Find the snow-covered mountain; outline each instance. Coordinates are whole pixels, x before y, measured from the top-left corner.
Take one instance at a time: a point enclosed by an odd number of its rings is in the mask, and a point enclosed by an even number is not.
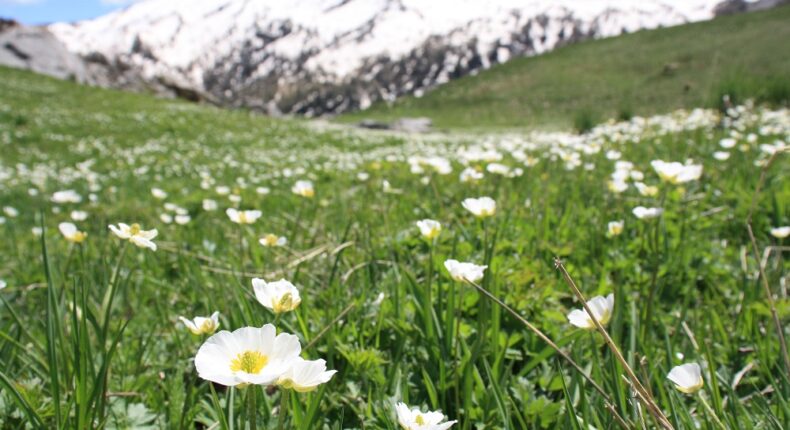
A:
[[[392,100],[404,94],[417,94],[448,81],[515,57],[543,53],[561,45],[585,39],[611,36],[642,29],[668,26],[712,18],[723,0],[146,0],[91,21],[52,24],[47,28],[72,52],[85,59],[88,82],[115,87],[137,89],[146,88],[229,106],[243,106],[275,113],[296,113],[313,116],[365,107],[377,100]]]

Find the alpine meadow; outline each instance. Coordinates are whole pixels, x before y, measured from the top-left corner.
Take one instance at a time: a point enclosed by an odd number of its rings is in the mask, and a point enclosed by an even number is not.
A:
[[[790,5],[571,44],[540,55],[510,60],[431,89],[326,118],[268,116],[248,106],[222,106],[83,84],[0,65],[0,429],[337,430],[632,429],[781,430],[790,428],[790,61]],[[353,125],[416,116],[429,118],[440,130],[408,133]],[[116,12],[143,10],[150,0]]]

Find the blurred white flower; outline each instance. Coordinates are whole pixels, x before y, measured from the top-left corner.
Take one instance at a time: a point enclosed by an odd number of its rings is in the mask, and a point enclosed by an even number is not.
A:
[[[233,208],[229,208],[225,211],[227,215],[232,222],[239,224],[251,224],[255,222],[263,213],[259,210],[243,210],[241,211]]]
[[[196,335],[211,334],[215,332],[219,326],[219,312],[217,311],[208,317],[195,317],[192,321],[179,315],[179,318],[182,322],[192,334]]]
[[[607,232],[608,236],[612,237],[617,236],[621,234],[624,228],[624,220],[619,220],[617,221],[612,221],[608,223],[607,228]]]
[[[53,194],[52,199],[53,202],[61,204],[70,203],[80,203],[82,200],[82,196],[73,190],[64,190],[62,191],[58,191]]]
[[[77,210],[73,210],[72,212],[71,210],[70,216],[73,221],[83,221],[87,219],[88,217],[88,213],[84,211]]]
[[[283,236],[278,236],[274,234],[269,233],[259,239],[259,243],[263,246],[268,247],[281,247],[287,245],[287,239]]]
[[[475,283],[479,281],[483,278],[485,269],[488,267],[466,262],[460,262],[454,259],[450,259],[445,261],[444,265],[450,274],[451,278],[460,282],[467,281]]]
[[[635,182],[634,184],[638,190],[641,195],[646,196],[653,196],[657,195],[659,190],[658,187],[654,186],[649,186],[641,182]]]
[[[729,159],[730,157],[730,153],[725,151],[717,151],[713,153],[713,156],[716,160],[721,161],[725,161]]]
[[[422,219],[424,220],[417,221],[416,224],[419,229],[422,236],[426,239],[431,240],[435,238],[440,234],[442,227],[441,223],[437,221],[430,219]]]
[[[771,228],[770,232],[772,236],[777,237],[775,238],[782,239],[787,238],[790,234],[790,226],[783,226],[781,227]]]
[[[40,237],[43,233],[43,231],[41,227],[33,227],[31,230],[32,234],[37,237]]]
[[[478,198],[468,198],[462,201],[462,206],[478,218],[484,218],[493,216],[496,212],[496,203],[491,197],[482,197]]]
[[[656,218],[662,215],[663,209],[654,207],[648,208],[641,206],[636,206],[631,212],[639,219],[651,219]]]
[[[719,145],[723,148],[725,149],[729,149],[735,147],[737,142],[735,139],[731,138],[724,138],[719,141]]]
[[[702,165],[686,164],[682,164],[678,162],[667,162],[660,160],[652,160],[651,165],[663,181],[673,184],[685,183],[699,179],[702,173]]]
[[[10,206],[4,206],[3,210],[6,216],[10,218],[14,218],[18,216],[19,215],[19,211],[15,208]]]
[[[87,234],[78,230],[76,226],[72,223],[67,222],[63,222],[58,225],[59,230],[66,240],[73,243],[81,243],[87,238]]]
[[[295,194],[299,195],[303,197],[310,198],[314,197],[315,193],[314,187],[312,182],[307,180],[298,180],[292,187],[291,191]]]
[[[614,295],[610,293],[607,297],[597,296],[590,299],[587,303],[595,318],[600,324],[605,326],[610,321],[614,305]],[[585,308],[572,310],[567,316],[570,323],[577,327],[590,330],[596,328],[592,319]]]
[[[179,214],[174,217],[176,224],[181,225],[185,225],[191,221],[191,217],[189,215],[185,215]]]
[[[134,223],[130,226],[120,222],[117,227],[114,225],[108,225],[109,229],[119,238],[130,241],[138,247],[148,248],[155,251],[157,248],[156,244],[152,240],[157,236],[158,232],[155,228],[148,231],[142,230],[140,224]]]
[[[667,376],[668,379],[675,384],[676,389],[687,394],[692,394],[700,390],[704,384],[701,369],[698,363],[689,363],[673,367]]]
[[[151,190],[151,194],[152,194],[154,198],[161,200],[165,199],[168,195],[165,191],[159,188],[152,188]]]
[[[203,210],[208,211],[212,211],[217,210],[218,206],[217,202],[215,200],[209,199],[204,199],[202,202],[202,206]]]
[[[171,224],[173,221],[173,216],[167,213],[161,213],[159,217],[161,222],[165,223],[166,224]]]

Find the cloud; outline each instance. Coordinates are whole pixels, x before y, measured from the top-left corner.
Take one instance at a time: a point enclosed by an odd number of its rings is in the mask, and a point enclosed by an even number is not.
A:
[[[107,6],[123,6],[140,1],[141,0],[100,0],[100,4]]]

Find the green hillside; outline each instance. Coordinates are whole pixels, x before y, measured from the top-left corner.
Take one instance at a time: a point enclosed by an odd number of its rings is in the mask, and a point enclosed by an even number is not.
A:
[[[600,121],[610,117],[653,114],[683,107],[695,107],[714,104],[723,92],[739,98],[754,97],[771,102],[790,96],[790,6],[767,11],[719,18],[712,21],[650,31],[643,31],[619,37],[582,43],[562,48],[545,55],[514,60],[481,73],[451,82],[419,98],[405,97],[390,106],[380,103],[368,110],[343,116],[340,121],[357,121],[364,118],[381,119],[420,116],[430,117],[439,128],[566,126],[579,122]]]

